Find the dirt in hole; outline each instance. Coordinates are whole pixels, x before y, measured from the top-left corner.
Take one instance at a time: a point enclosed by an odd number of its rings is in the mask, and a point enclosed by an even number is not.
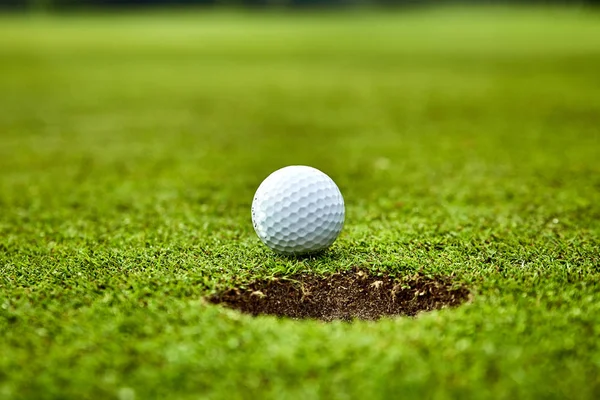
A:
[[[416,275],[399,279],[388,276],[371,276],[365,271],[350,271],[324,276],[319,276],[306,274],[253,282],[242,289],[232,289],[213,296],[208,299],[212,304],[220,304],[253,315],[272,315],[296,319],[343,320],[349,321],[354,319],[375,320],[387,316],[413,316],[420,312],[457,306],[468,300],[469,292],[465,287],[455,284],[447,277],[432,278]]]

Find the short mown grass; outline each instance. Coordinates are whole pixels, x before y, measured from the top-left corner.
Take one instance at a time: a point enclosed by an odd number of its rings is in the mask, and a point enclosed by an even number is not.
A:
[[[0,17],[0,399],[91,398],[147,399],[248,398],[599,398],[600,394],[600,22],[598,14],[568,9],[505,9],[498,8],[318,15],[207,13]],[[472,300],[465,305],[408,318],[384,319],[378,322],[328,323],[248,316],[206,302],[207,296],[259,279],[307,272],[322,274],[354,269],[396,276],[449,276],[472,291]],[[338,184],[347,202],[346,227],[333,247],[322,255],[300,259],[279,257],[263,246],[252,230],[250,206],[255,189],[270,172],[288,164],[308,164],[327,172]]]

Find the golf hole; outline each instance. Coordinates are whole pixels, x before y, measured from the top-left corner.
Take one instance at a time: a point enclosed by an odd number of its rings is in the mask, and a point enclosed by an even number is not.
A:
[[[434,278],[417,275],[401,278],[395,278],[388,276],[373,276],[364,271],[351,271],[324,276],[305,274],[252,282],[242,288],[231,289],[210,297],[209,302],[226,306],[254,316],[263,315],[271,315],[296,319],[316,319],[326,321],[342,320],[351,321],[356,319],[365,320],[376,320],[383,317],[404,316],[414,316],[421,312],[457,306],[468,300],[469,292],[465,287],[452,282],[451,278],[443,277]]]

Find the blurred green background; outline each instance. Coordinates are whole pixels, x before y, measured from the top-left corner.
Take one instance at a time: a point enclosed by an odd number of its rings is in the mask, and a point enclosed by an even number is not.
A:
[[[0,8],[18,10],[65,10],[81,8],[116,8],[123,7],[128,8],[137,7],[220,7],[273,8],[290,8],[294,9],[305,8],[328,8],[332,9],[339,8],[366,7],[402,7],[450,5],[454,4],[473,5],[505,4],[512,5],[530,4],[537,5],[567,5],[571,6],[584,5],[598,5],[600,0],[2,0]]]

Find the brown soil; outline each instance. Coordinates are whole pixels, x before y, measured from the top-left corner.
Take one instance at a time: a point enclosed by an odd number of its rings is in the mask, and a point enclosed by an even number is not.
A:
[[[388,276],[369,276],[365,271],[351,271],[325,276],[318,276],[306,274],[268,280],[255,281],[242,289],[232,289],[208,298],[211,303],[220,304],[254,315],[272,315],[297,319],[309,318],[327,321],[360,319],[365,320],[376,320],[385,316],[413,316],[420,312],[460,305],[468,299],[470,293],[465,287],[455,285],[449,278],[432,278],[416,275],[398,280]]]

